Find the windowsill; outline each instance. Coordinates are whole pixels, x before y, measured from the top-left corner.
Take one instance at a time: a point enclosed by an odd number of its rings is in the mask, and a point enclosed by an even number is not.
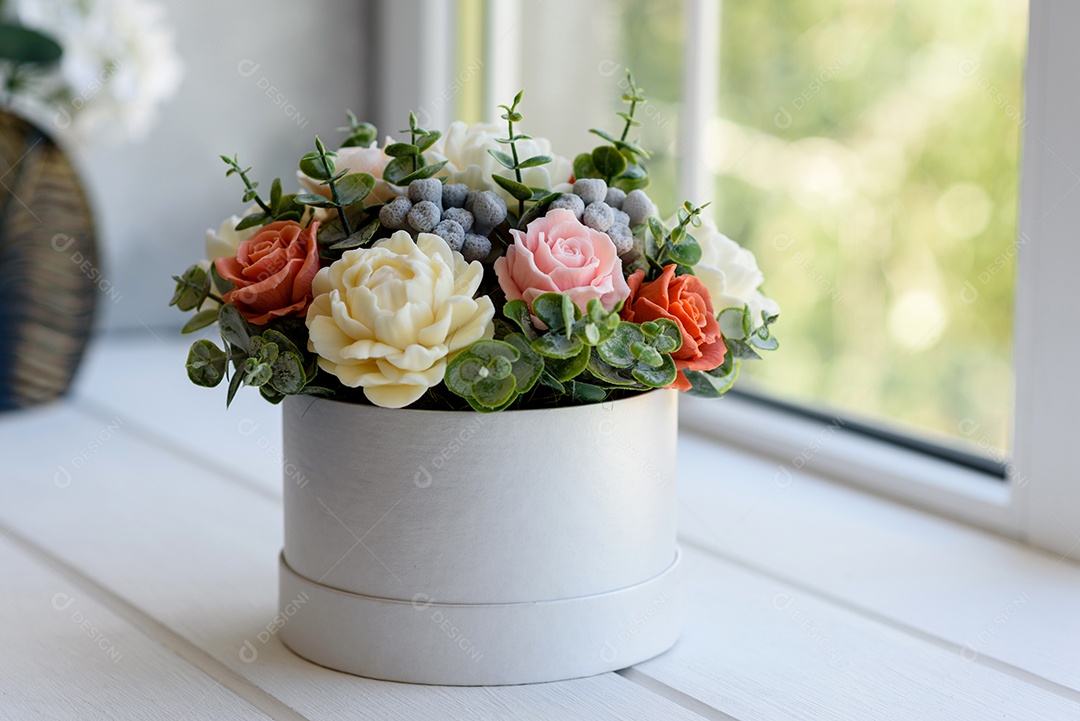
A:
[[[182,373],[186,339],[117,337],[97,343],[71,402],[0,419],[10,480],[0,487],[0,536],[0,592],[24,610],[22,623],[5,625],[0,644],[20,651],[0,657],[0,707],[15,703],[20,718],[114,701],[126,694],[126,716],[145,716],[158,707],[210,718],[251,718],[253,705],[274,718],[337,718],[360,705],[376,717],[739,719],[986,718],[1080,718],[1080,567],[1001,537],[809,474],[804,466],[778,478],[777,461],[688,432],[680,440],[681,541],[686,552],[687,630],[672,652],[617,674],[541,686],[474,689],[404,686],[349,677],[303,662],[270,638],[253,663],[244,663],[236,651],[275,616],[276,552],[281,542],[279,467],[280,416],[255,394],[242,392],[227,413],[220,392],[192,388]],[[709,423],[738,445],[759,437],[755,419],[728,399],[707,410]],[[58,592],[67,593],[126,657],[114,664],[70,617],[49,607]],[[60,664],[86,698],[58,701],[50,679],[23,670]],[[879,482],[910,472],[915,461],[894,457]],[[706,411],[686,402],[685,426],[698,428]],[[796,434],[792,450],[771,448],[769,456],[794,458],[806,444]],[[971,504],[1002,504],[985,489]],[[55,482],[59,462],[71,471],[70,483]],[[832,451],[847,442],[836,436],[825,445]],[[158,695],[130,692],[157,684]]]

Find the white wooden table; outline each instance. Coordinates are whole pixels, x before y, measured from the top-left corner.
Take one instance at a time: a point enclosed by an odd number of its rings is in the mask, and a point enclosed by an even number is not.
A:
[[[355,678],[316,666],[290,654],[267,628],[276,613],[276,559],[282,544],[278,410],[246,390],[226,413],[221,390],[194,389],[183,374],[186,341],[145,336],[102,340],[93,349],[73,398],[61,404],[0,417],[0,718],[5,719],[649,719],[815,720],[820,719],[1080,719],[1080,567],[1005,540],[807,476],[782,489],[774,484],[775,464],[687,435],[680,447],[681,539],[687,558],[688,607],[685,635],[673,650],[640,666],[593,678],[542,685],[492,688],[423,687]]]

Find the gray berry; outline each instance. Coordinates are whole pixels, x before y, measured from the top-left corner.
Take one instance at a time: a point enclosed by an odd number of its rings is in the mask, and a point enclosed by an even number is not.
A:
[[[626,196],[621,209],[629,216],[631,226],[636,226],[645,222],[649,216],[653,214],[655,209],[653,203],[641,189],[635,189]]]
[[[439,207],[430,201],[422,201],[415,204],[409,212],[407,218],[408,224],[414,229],[419,232],[431,232],[440,221],[441,211]]]
[[[634,242],[634,237],[629,227],[624,224],[613,224],[606,232],[616,246],[617,251],[620,256],[628,252],[633,248]]]
[[[486,235],[506,218],[507,212],[507,207],[505,202],[499,195],[492,191],[484,191],[477,194],[473,200],[471,209],[474,219],[474,229],[478,235]]]
[[[630,222],[629,215],[625,212],[621,210],[614,210],[614,223],[623,225],[630,226]]]
[[[465,231],[459,223],[453,220],[444,219],[436,225],[433,232],[445,240],[452,250],[461,252],[465,237]]]
[[[582,218],[582,224],[599,231],[604,232],[608,230],[614,222],[614,211],[603,201],[590,203],[585,209]]]
[[[441,210],[442,206],[442,202],[443,186],[440,180],[433,178],[427,178],[412,181],[408,187],[408,197],[415,204],[424,201],[428,201],[434,204]]]
[[[406,219],[412,208],[412,203],[404,196],[398,196],[392,201],[381,208],[379,214],[379,221],[382,226],[392,230],[404,229],[406,226]]]
[[[550,209],[566,209],[572,211],[577,219],[581,220],[585,207],[583,200],[577,195],[570,193],[565,193],[548,205]]]
[[[449,207],[443,212],[443,220],[452,220],[458,223],[462,228],[464,232],[469,232],[474,224],[474,218],[471,212],[459,207]]]
[[[591,203],[604,201],[607,193],[607,184],[603,179],[595,178],[578,179],[574,184],[573,189],[574,193],[580,197],[587,207]]]
[[[476,190],[469,190],[463,203],[462,207],[467,210],[472,211],[475,202],[481,192]]]
[[[442,201],[445,208],[458,208],[462,207],[469,192],[468,186],[464,184],[446,184],[442,189]]]
[[[614,209],[620,209],[626,197],[626,192],[616,187],[609,187],[606,193],[605,202]]]
[[[642,243],[637,239],[633,237],[630,249],[624,252],[619,253],[624,268],[628,268],[642,257],[643,253]]]
[[[484,261],[490,253],[492,247],[491,242],[486,236],[470,233],[465,235],[464,240],[463,247],[461,251],[465,260],[470,262],[475,261]]]

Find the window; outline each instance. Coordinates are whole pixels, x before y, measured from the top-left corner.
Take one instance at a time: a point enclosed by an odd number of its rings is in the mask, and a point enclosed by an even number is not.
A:
[[[1069,76],[1080,61],[1070,30],[1080,29],[1080,8],[1064,0],[1032,0],[1030,12],[1024,0],[970,0],[945,6],[925,0],[862,2],[851,0],[757,3],[710,0],[600,0],[588,3],[463,0],[452,5],[454,48],[427,61],[426,88],[411,98],[413,106],[452,86],[444,117],[494,118],[494,106],[525,86],[526,130],[552,139],[558,148],[586,149],[594,143],[579,119],[605,118],[616,109],[624,69],[630,67],[650,98],[641,140],[655,152],[651,193],[663,208],[681,198],[716,199],[715,215],[728,233],[754,250],[784,311],[778,328],[784,349],[748,375],[765,392],[839,416],[837,438],[808,465],[841,476],[846,463],[867,485],[1066,552],[1079,543],[1080,499],[1069,489],[1075,464],[1067,451],[1080,424],[1080,395],[1065,364],[1080,351],[1075,275],[1080,272],[1080,244],[1072,240],[1080,214],[1070,195],[1080,183],[1080,144],[1067,120],[1078,115]],[[883,445],[867,446],[844,435],[848,414],[940,443],[972,447],[1006,463],[1009,484],[969,485],[979,473],[935,470],[917,454]],[[779,414],[756,426],[778,456],[803,447],[829,426]],[[739,424],[760,411],[728,401],[694,409],[739,435]],[[1022,136],[1024,183],[1018,181]]]

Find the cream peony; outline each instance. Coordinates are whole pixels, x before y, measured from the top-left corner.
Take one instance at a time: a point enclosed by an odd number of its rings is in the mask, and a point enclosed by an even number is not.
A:
[[[764,277],[757,264],[754,254],[720,232],[713,219],[705,218],[700,228],[691,229],[691,233],[698,242],[702,251],[701,259],[694,267],[694,273],[709,291],[714,309],[718,313],[726,308],[748,306],[756,329],[761,324],[762,310],[773,316],[779,313],[779,306],[775,301],[765,296],[759,289]]]
[[[313,283],[314,300],[308,310],[309,349],[317,354],[319,366],[350,387],[363,387],[365,396],[375,405],[392,408],[406,407],[443,380],[446,364],[452,356],[476,340],[493,337],[493,304],[487,296],[473,298],[482,280],[483,266],[478,262],[468,263],[439,236],[422,232],[415,243],[407,231],[401,231],[369,248],[346,251],[340,260],[319,271]]]
[[[368,173],[376,179],[374,188],[364,201],[365,206],[387,202],[393,199],[398,193],[394,187],[382,179],[384,170],[391,159],[375,141],[367,147],[342,147],[337,150],[334,162],[337,171],[345,170],[349,173]],[[330,192],[327,186],[298,170],[296,174],[298,180],[308,191],[330,198]],[[393,139],[388,137],[385,141],[386,145],[393,143]]]
[[[461,121],[455,121],[450,125],[445,134],[426,151],[425,156],[428,162],[450,161],[438,175],[449,177],[452,182],[463,183],[474,189],[482,190],[491,189],[496,191],[510,204],[517,203],[506,191],[492,182],[490,176],[494,173],[509,178],[515,178],[514,172],[504,167],[488,153],[489,148],[510,154],[509,146],[495,142],[495,138],[506,137],[506,125],[490,123],[479,123],[470,126]],[[519,158],[523,160],[538,155],[552,156],[553,160],[549,164],[522,170],[522,180],[526,185],[550,189],[560,184],[568,183],[573,173],[571,160],[552,154],[550,141],[542,137],[517,142]]]

